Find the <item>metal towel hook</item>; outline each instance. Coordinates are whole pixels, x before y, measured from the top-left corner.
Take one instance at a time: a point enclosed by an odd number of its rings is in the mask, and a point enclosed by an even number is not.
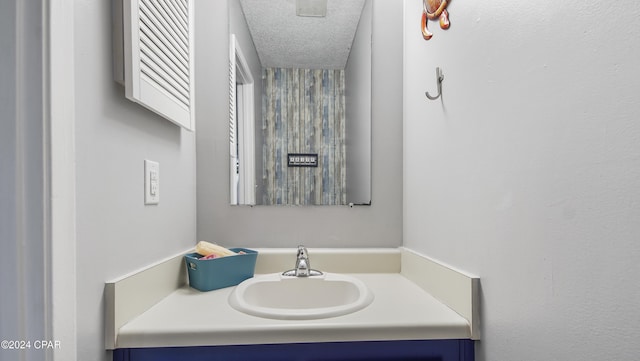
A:
[[[436,73],[437,87],[438,93],[435,97],[430,95],[429,92],[425,92],[426,97],[432,100],[435,100],[439,98],[442,94],[442,82],[444,78],[442,71],[438,66],[436,69]]]

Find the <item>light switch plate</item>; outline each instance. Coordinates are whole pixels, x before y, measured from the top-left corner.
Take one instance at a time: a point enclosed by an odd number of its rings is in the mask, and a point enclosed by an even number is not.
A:
[[[144,193],[145,205],[149,205],[158,204],[160,195],[159,190],[159,164],[160,163],[148,160],[144,160]]]

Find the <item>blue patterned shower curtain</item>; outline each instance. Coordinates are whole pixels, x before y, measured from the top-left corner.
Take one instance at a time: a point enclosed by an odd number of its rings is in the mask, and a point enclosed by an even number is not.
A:
[[[345,91],[344,70],[299,69],[263,68],[263,176],[264,186],[263,203],[270,205],[277,204],[300,205],[339,205],[346,204],[345,147]],[[287,167],[287,153],[318,153],[318,168]]]

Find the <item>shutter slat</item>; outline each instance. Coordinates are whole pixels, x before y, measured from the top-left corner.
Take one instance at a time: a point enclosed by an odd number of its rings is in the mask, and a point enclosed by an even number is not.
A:
[[[173,100],[178,102],[183,107],[186,109],[189,109],[189,99],[181,96],[175,92],[173,86],[164,79],[157,73],[151,72],[146,72],[144,68],[141,71],[141,75],[145,76],[147,81],[153,84],[162,89],[165,94]]]
[[[155,76],[164,81],[164,83],[170,84],[170,89],[164,86],[166,90],[187,105],[188,105],[189,93],[188,84],[181,82],[176,84],[176,79],[166,70],[161,65],[156,63],[157,59],[148,56],[143,52],[141,56],[141,69],[144,73],[151,74],[155,74]]]
[[[178,56],[179,56],[186,62],[188,62],[188,47],[180,40],[176,40],[178,34],[172,29],[167,29],[168,25],[164,19],[158,17],[157,11],[155,14],[149,7],[142,5],[141,7],[140,18],[141,22],[145,24],[162,42],[165,46]]]
[[[172,0],[173,3],[177,5],[176,6],[184,19],[188,19],[188,11],[187,0]]]
[[[151,4],[153,5],[152,10],[162,26],[164,30],[168,33],[174,35],[169,38],[180,42],[177,44],[182,47],[187,53],[188,49],[188,31],[173,20],[175,19],[170,15],[171,11],[165,1],[161,0],[154,0]]]
[[[188,33],[188,28],[187,19],[183,16],[182,11],[178,9],[178,5],[172,0],[167,0],[166,3],[167,7],[172,11],[169,11],[170,14],[180,26],[184,32]]]
[[[177,63],[175,57],[173,59],[156,46],[148,46],[148,44],[153,41],[147,37],[146,33],[142,33],[141,39],[143,39],[141,46],[141,54],[144,54],[157,63],[159,67],[172,76],[172,77],[179,85],[184,87],[184,89],[188,91],[189,85],[189,78],[188,74],[184,74],[186,70],[182,65]]]
[[[152,30],[148,28],[143,24],[140,30],[140,49],[144,49],[147,51],[152,51],[160,57],[166,63],[178,73],[184,79],[188,81],[189,77],[189,64],[184,62],[184,60],[177,56],[168,48],[162,43],[162,40],[155,36]]]

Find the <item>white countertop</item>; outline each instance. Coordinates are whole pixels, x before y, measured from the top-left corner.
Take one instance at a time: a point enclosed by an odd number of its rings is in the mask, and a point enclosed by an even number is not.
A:
[[[370,274],[350,274],[366,283],[375,295],[374,301],[367,307],[354,313],[338,317],[314,320],[276,320],[247,315],[232,308],[227,301],[234,287],[206,292],[201,292],[186,286],[175,291],[155,305],[120,328],[117,339],[116,348],[223,345],[347,341],[433,339],[467,339],[471,337],[470,326],[467,320],[443,304],[399,273]]]
[[[182,252],[136,271],[105,283],[105,349],[153,347],[204,346],[278,343],[446,339],[480,339],[479,296],[479,278],[460,271],[405,248],[393,249],[310,249],[315,268],[327,272],[344,274],[361,279],[374,294],[374,301],[364,309],[343,316],[313,320],[276,320],[247,315],[229,306],[228,299],[235,287],[206,292],[202,292],[185,285],[187,278],[183,255],[191,251]],[[279,273],[291,265],[291,257],[295,255],[296,249],[260,249],[256,267],[256,278],[262,274]]]

